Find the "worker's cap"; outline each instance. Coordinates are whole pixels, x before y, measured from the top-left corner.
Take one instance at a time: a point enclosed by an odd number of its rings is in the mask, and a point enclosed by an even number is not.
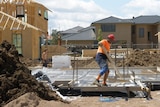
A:
[[[110,34],[106,37],[112,41],[115,41],[115,37],[114,34]]]

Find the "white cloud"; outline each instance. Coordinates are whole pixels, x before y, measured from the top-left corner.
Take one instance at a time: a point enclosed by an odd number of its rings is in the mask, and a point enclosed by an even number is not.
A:
[[[91,23],[95,21],[100,20],[107,17],[112,16],[123,18],[131,18],[134,16],[136,17],[142,15],[160,15],[159,7],[160,5],[160,0],[128,0],[128,4],[126,1],[126,4],[120,4],[119,6],[117,2],[117,5],[119,10],[115,9],[113,4],[113,10],[110,10],[113,12],[111,12],[107,10],[107,6],[105,7],[104,8],[98,5],[94,2],[96,0],[45,0],[36,0],[45,6],[49,9],[53,11],[52,13],[49,13],[49,29],[65,30],[76,26],[80,26],[85,27],[90,26]],[[118,0],[113,0],[111,1],[115,2]],[[104,2],[107,3],[107,0]]]
[[[87,1],[89,0],[47,0],[47,2],[43,0],[36,0],[41,3],[49,9],[53,11],[53,13],[49,13],[49,29],[53,29],[64,30],[77,26],[81,26],[84,27],[90,26],[90,24],[94,21],[96,21],[100,19],[110,15],[111,14],[107,11],[101,8],[100,6],[96,5],[94,1],[93,0]]]
[[[123,11],[126,15],[128,17],[136,16],[145,15],[159,15],[160,13],[159,8],[160,4],[160,0],[131,0],[131,1],[124,5],[123,10]]]

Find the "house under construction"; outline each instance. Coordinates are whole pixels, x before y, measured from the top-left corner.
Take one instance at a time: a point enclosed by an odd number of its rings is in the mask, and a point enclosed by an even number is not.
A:
[[[19,53],[20,54],[21,54],[25,57],[33,59],[36,59],[40,57],[41,47],[41,38],[45,38],[46,34],[47,36],[48,26],[48,9],[44,6],[42,4],[38,3],[33,0],[11,0],[5,1],[7,0],[1,0],[0,3],[0,42],[3,42],[1,41],[6,40],[12,44],[14,44]]]

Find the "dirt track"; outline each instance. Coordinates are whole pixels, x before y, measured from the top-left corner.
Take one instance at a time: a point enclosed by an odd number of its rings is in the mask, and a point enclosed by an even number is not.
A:
[[[152,91],[151,94],[153,98],[152,100],[146,100],[146,98],[130,98],[127,102],[126,100],[122,98],[117,98],[119,99],[114,101],[108,102],[101,102],[99,99],[99,97],[93,97],[95,96],[89,97],[78,97],[73,100],[72,100],[70,104],[63,103],[58,101],[51,100],[51,101],[44,100],[36,96],[35,94],[31,93],[27,93],[20,97],[7,104],[5,107],[159,107],[160,103],[160,91]],[[104,96],[104,98],[107,98],[107,96]]]

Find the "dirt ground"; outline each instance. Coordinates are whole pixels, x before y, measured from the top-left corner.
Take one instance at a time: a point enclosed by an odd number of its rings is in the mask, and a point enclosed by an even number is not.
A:
[[[152,91],[151,94],[153,98],[154,99],[148,100],[145,98],[132,98],[128,99],[128,101],[122,98],[116,98],[118,99],[110,102],[107,100],[106,102],[102,102],[100,101],[100,97],[93,97],[95,96],[89,97],[78,97],[71,101],[71,103],[65,103],[58,101],[52,100],[50,101],[44,100],[40,98],[33,93],[27,93],[20,97],[16,99],[4,106],[5,107],[159,107],[160,103],[160,91]],[[104,96],[104,98],[107,98],[107,96]]]
[[[75,97],[70,103],[66,102],[62,99],[53,91],[49,88],[40,83],[31,75],[31,71],[27,67],[34,66],[38,66],[36,65],[40,63],[37,61],[32,61],[31,59],[27,59],[22,57],[19,57],[18,53],[15,47],[7,42],[8,41],[3,41],[3,42],[0,46],[0,106],[5,107],[54,107],[52,106],[59,107],[106,107],[104,106],[111,107],[159,107],[160,103],[160,91],[153,91],[151,92],[152,100],[146,100],[146,98],[130,98],[127,102],[125,99],[121,98],[116,99],[116,101],[106,102],[101,102],[98,97],[93,97],[95,96],[89,97]],[[123,64],[130,66],[157,66],[158,62],[160,62],[160,56],[158,52],[152,52],[137,50],[133,50],[135,51],[131,54],[129,59],[125,60]],[[94,60],[95,59],[92,59],[88,61],[86,66],[91,67],[96,66],[97,68],[97,65]],[[79,66],[83,67],[84,66],[84,62],[82,60],[79,64]],[[120,67],[121,65],[121,61],[118,63]],[[106,98],[109,96],[102,96]]]

